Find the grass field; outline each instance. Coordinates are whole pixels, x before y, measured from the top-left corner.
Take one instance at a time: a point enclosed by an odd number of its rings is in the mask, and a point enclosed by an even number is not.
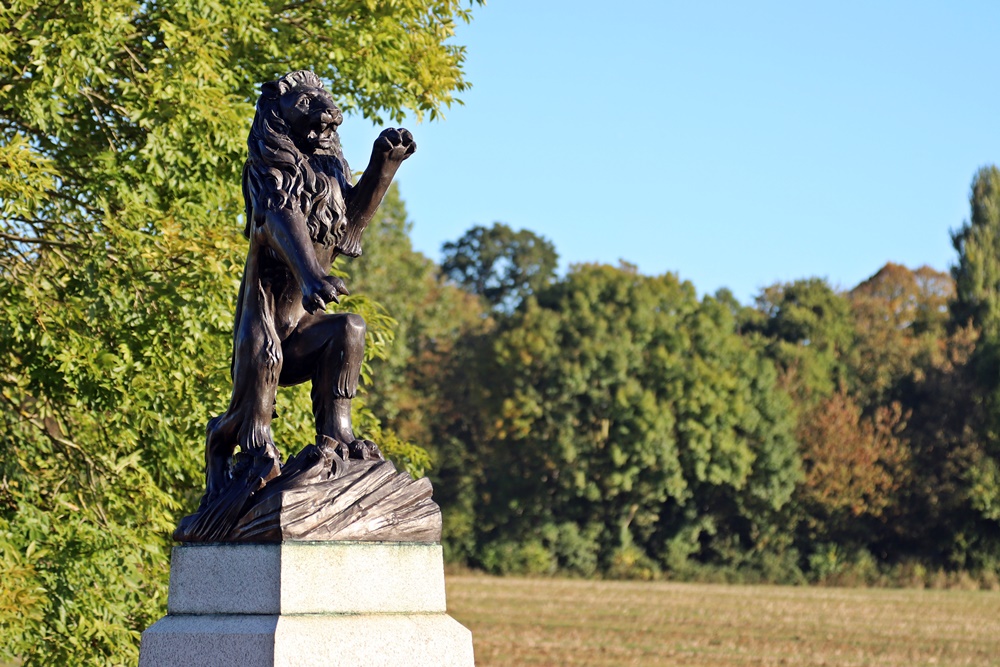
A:
[[[465,575],[447,577],[449,613],[473,632],[477,667],[536,665],[641,666],[705,666],[720,667],[753,665],[902,666],[1000,665],[1000,592],[907,590],[712,585],[504,578]]]

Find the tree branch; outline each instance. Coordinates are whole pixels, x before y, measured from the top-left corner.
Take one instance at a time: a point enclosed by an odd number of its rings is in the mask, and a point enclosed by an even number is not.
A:
[[[48,239],[35,238],[19,236],[0,232],[0,238],[13,242],[22,243],[28,243],[51,246],[66,247],[80,247],[79,244]]]

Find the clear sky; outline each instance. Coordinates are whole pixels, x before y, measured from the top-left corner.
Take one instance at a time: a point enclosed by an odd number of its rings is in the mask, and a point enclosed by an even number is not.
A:
[[[470,226],[498,221],[539,233],[555,243],[563,271],[571,263],[630,261],[646,274],[677,273],[704,294],[725,286],[746,303],[765,285],[812,276],[826,277],[835,287],[850,288],[890,261],[945,270],[955,259],[948,234],[968,217],[969,185],[978,167],[1000,161],[999,1],[887,2],[602,2],[551,0],[494,0],[459,30],[457,42],[468,46],[467,75],[473,86],[440,122],[409,123],[419,148],[397,177],[412,220],[414,247],[437,260],[442,242],[459,238]],[[340,134],[352,168],[362,169],[377,131],[361,118],[347,118]]]

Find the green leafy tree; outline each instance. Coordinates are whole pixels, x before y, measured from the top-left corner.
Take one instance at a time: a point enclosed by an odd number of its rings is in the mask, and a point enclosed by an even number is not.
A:
[[[956,283],[956,297],[952,305],[953,326],[970,324],[980,333],[971,362],[978,385],[972,402],[983,401],[979,411],[984,417],[976,430],[983,447],[978,466],[970,471],[974,504],[995,522],[1000,519],[1000,171],[993,165],[980,169],[973,180],[970,198],[971,218],[951,237],[960,257],[952,270]]]
[[[952,305],[953,318],[959,326],[971,321],[982,333],[982,343],[989,345],[1000,345],[1000,171],[994,166],[981,168],[974,178],[970,198],[971,218],[952,234],[953,244],[959,255],[958,263],[951,270],[956,283],[956,297]]]
[[[648,557],[672,567],[689,558],[710,559],[719,554],[717,538],[745,540],[741,549],[751,551],[770,517],[788,501],[798,475],[787,397],[776,388],[777,371],[736,334],[734,317],[728,305],[709,298],[700,304],[691,285],[669,275],[645,278],[632,268],[586,265],[573,267],[567,277],[544,289],[508,319],[501,320],[486,362],[463,368],[485,410],[473,446],[486,470],[480,481],[480,563],[499,556],[509,543],[535,539],[552,550],[561,565],[587,560],[586,535],[599,544],[604,564],[641,563]],[[637,549],[643,555],[636,560],[629,549]]]
[[[242,261],[240,174],[257,85],[292,69],[311,68],[324,77],[344,108],[374,119],[401,119],[406,110],[434,118],[467,86],[462,74],[463,48],[450,43],[455,21],[470,17],[457,0],[327,4],[221,0],[195,3],[88,0],[70,6],[13,0],[0,7],[0,349],[4,363],[0,378],[0,659],[22,658],[24,665],[135,664],[139,632],[163,612],[169,530],[199,493],[205,421],[224,408],[229,389],[228,371],[232,313]],[[357,298],[349,307],[362,310],[370,324],[369,358],[385,355],[388,321],[374,304]],[[287,426],[308,419],[308,406],[299,399],[281,413]]]
[[[762,316],[748,323],[745,330],[761,334],[767,342],[768,353],[776,362],[785,375],[788,385],[799,401],[831,394],[842,384],[849,380],[847,359],[853,348],[854,329],[849,302],[844,295],[834,291],[824,279],[810,278],[765,288],[757,298],[756,305]]]
[[[955,281],[955,297],[951,304],[951,330],[945,359],[934,367],[925,382],[916,382],[911,389],[914,408],[914,482],[907,499],[914,512],[904,514],[911,529],[912,546],[953,567],[1000,568],[1000,362],[1000,171],[994,165],[979,169],[973,180],[970,197],[971,216],[951,237],[959,258],[951,273]]]
[[[380,302],[396,322],[394,339],[385,359],[372,362],[373,384],[365,399],[374,413],[404,440],[427,448],[434,462],[430,474],[435,484],[435,499],[442,507],[444,524],[442,537],[446,557],[452,561],[467,561],[473,553],[478,471],[482,470],[475,453],[465,446],[468,425],[480,408],[469,400],[470,394],[462,389],[470,374],[452,371],[459,368],[470,369],[484,335],[494,324],[480,298],[442,279],[437,264],[413,249],[409,236],[411,225],[397,188],[391,188],[367,234],[365,255],[350,264],[350,286]]]
[[[973,180],[970,197],[971,216],[952,236],[953,244],[959,256],[957,264],[951,268],[956,286],[956,296],[951,305],[953,327],[971,324],[980,334],[971,362],[979,381],[980,391],[976,393],[985,399],[988,419],[982,434],[1000,452],[1000,357],[1000,171],[993,165],[980,169]]]
[[[497,222],[492,227],[474,226],[457,241],[445,243],[442,247],[444,258],[441,267],[442,274],[469,291],[482,297],[493,307],[510,311],[526,297],[550,283],[554,277],[558,256],[551,242],[529,230],[515,231],[505,224]]]

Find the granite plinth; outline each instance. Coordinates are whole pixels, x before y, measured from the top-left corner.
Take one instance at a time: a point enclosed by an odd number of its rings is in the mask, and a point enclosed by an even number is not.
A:
[[[167,611],[171,614],[275,614],[444,612],[446,608],[442,552],[439,544],[323,542],[292,542],[283,544],[219,545],[191,545],[173,548]]]
[[[142,633],[139,667],[220,667],[363,666],[468,667],[474,665],[471,633],[446,614],[441,546],[436,543],[293,542],[280,544],[185,545],[173,548],[167,616]]]
[[[471,633],[448,615],[440,614],[374,614],[277,616],[273,615],[210,615],[206,616],[168,615],[143,633],[139,667],[469,667],[474,664]]]

